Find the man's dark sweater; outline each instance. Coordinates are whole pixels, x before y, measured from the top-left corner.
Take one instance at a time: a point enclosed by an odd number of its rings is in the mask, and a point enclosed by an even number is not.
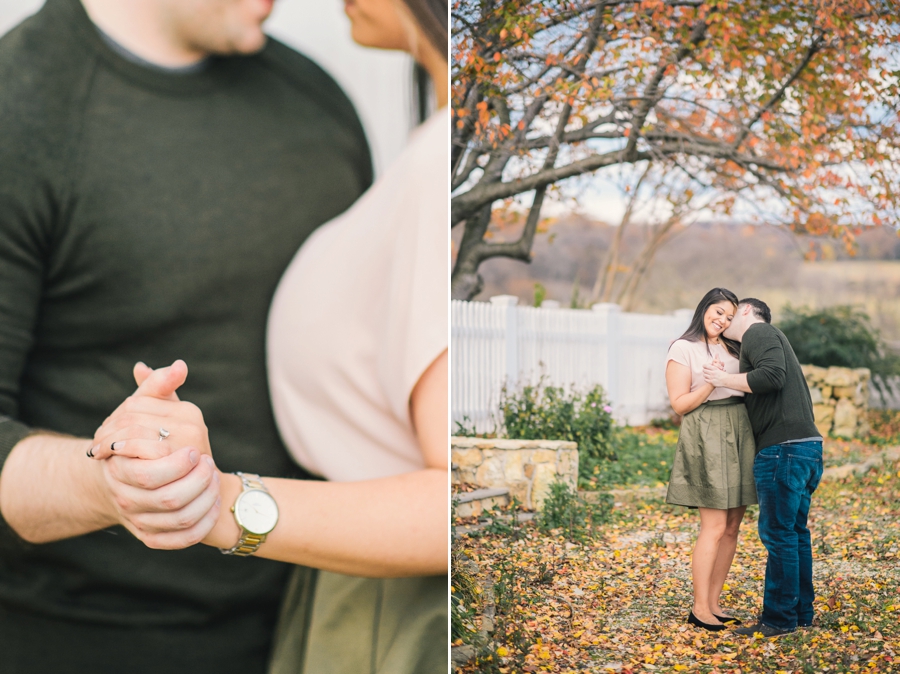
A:
[[[757,323],[750,326],[745,333],[741,344],[740,373],[747,373],[747,383],[752,392],[746,396],[746,407],[755,438],[757,450],[773,445],[791,441],[821,436],[815,425],[810,394],[798,360],[786,336],[778,329],[768,323]]]
[[[250,57],[214,58],[199,73],[171,74],[133,64],[105,44],[77,0],[48,0],[43,9],[0,41],[0,466],[16,443],[36,428],[88,438],[103,420],[134,388],[130,369],[139,359],[156,368],[183,357],[191,372],[179,395],[203,409],[218,467],[275,476],[303,476],[282,445],[270,409],[264,358],[264,333],[269,302],[282,272],[312,230],[345,210],[371,183],[371,160],[355,110],[334,82],[312,62],[272,39],[261,53]],[[0,649],[3,672],[263,673],[288,566],[261,559],[230,557],[202,544],[183,551],[153,551],[119,527],[45,545],[27,545],[0,521]]]

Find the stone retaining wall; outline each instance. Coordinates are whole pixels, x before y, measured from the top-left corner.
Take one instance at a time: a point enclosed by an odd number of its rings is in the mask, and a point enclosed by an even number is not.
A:
[[[866,418],[869,400],[869,383],[871,376],[870,370],[866,368],[820,367],[809,365],[801,365],[812,399],[816,425],[821,433],[825,436],[829,434],[844,438],[861,437],[868,433]]]
[[[569,484],[574,490],[577,486],[578,466],[577,443],[561,441],[467,438],[451,437],[452,482],[456,484],[462,482],[485,487],[505,487],[527,509],[538,510],[549,492],[549,486],[558,479]]]

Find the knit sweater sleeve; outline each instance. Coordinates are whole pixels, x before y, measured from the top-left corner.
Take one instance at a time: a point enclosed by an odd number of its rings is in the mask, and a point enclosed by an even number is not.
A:
[[[27,22],[6,36],[0,45],[0,79],[4,84],[0,94],[0,128],[4,129],[0,143],[0,471],[14,446],[35,430],[21,420],[21,393],[28,359],[34,348],[45,282],[51,272],[49,252],[54,230],[61,217],[64,187],[67,182],[63,166],[73,152],[68,125],[71,119],[71,87],[61,86],[62,78],[73,73],[54,73],[31,63],[13,62],[5,52],[33,39],[32,31]],[[0,541],[19,540],[0,514]],[[42,93],[55,92],[56,103]]]
[[[12,448],[31,430],[18,420],[20,387],[27,357],[34,345],[35,329],[38,319],[45,268],[46,234],[55,209],[48,194],[52,190],[36,156],[29,156],[27,144],[21,140],[22,132],[16,129],[16,120],[7,119],[8,114],[0,114],[0,121],[8,138],[0,147],[0,466]]]
[[[753,326],[745,333],[742,345],[742,353],[750,363],[751,367],[747,374],[747,383],[752,393],[769,393],[781,390],[785,386],[786,376],[786,360],[784,347],[773,328],[767,324],[758,324]]]
[[[13,149],[8,145],[0,148],[0,470],[14,447],[34,430],[19,420],[20,389],[27,357],[34,345],[35,327],[38,319],[45,268],[39,222],[47,213],[48,204],[42,203],[41,186],[32,173],[30,186],[28,178],[22,171],[23,165]],[[0,514],[0,540],[4,545],[19,539]]]

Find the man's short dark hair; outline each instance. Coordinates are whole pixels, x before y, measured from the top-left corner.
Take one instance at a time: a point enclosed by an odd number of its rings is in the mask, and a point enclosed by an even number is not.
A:
[[[755,298],[747,298],[739,301],[738,306],[747,305],[752,307],[754,316],[762,320],[766,323],[771,323],[771,311],[767,304],[760,300]]]

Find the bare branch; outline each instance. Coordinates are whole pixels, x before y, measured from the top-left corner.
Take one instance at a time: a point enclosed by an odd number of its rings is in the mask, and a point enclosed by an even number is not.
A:
[[[707,24],[705,20],[698,20],[692,29],[689,43],[681,47],[671,59],[667,57],[662,59],[658,66],[656,71],[645,89],[644,98],[635,114],[631,127],[631,133],[626,148],[626,156],[633,155],[637,150],[637,144],[641,131],[649,113],[665,93],[665,88],[660,92],[660,85],[669,67],[681,61],[691,52],[692,48],[702,40],[706,32]]]
[[[536,190],[535,196],[526,221],[522,234],[516,242],[504,243],[490,243],[480,242],[476,250],[476,255],[479,263],[489,258],[501,256],[519,260],[529,262],[533,243],[547,187],[543,186]]]
[[[629,224],[639,196],[640,188],[650,172],[653,166],[651,162],[647,162],[647,165],[634,187],[628,202],[625,212],[615,233],[608,253],[605,267],[598,272],[591,298],[592,303],[599,299],[604,302],[608,301],[611,295],[617,271],[619,254],[624,233]]]
[[[743,128],[734,141],[734,147],[739,148],[754,125],[783,98],[787,90],[807,66],[813,57],[822,47],[824,43],[823,33],[819,32],[812,40],[804,55],[791,72],[786,80],[780,84],[776,91],[769,99],[756,113],[752,118],[743,124]]]
[[[466,163],[462,168],[455,172],[451,182],[451,192],[455,191],[467,181],[472,172],[479,168],[478,160],[484,156],[484,153],[471,150],[466,156]]]

